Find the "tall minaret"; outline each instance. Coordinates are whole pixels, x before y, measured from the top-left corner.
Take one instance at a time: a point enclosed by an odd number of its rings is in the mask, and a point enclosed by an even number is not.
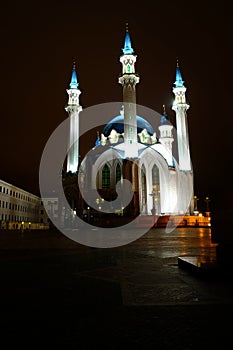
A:
[[[184,171],[192,171],[191,164],[189,144],[188,125],[187,120],[187,116],[186,112],[189,106],[186,102],[185,91],[186,93],[186,88],[183,84],[183,82],[178,62],[177,61],[176,74],[176,80],[174,84],[173,91],[175,98],[172,108],[176,113],[177,140],[178,144],[179,168]]]
[[[75,63],[74,63],[71,77],[71,81],[69,85],[70,89],[66,90],[69,96],[68,103],[65,108],[69,115],[70,120],[69,141],[68,145],[70,148],[67,155],[67,172],[71,171],[73,173],[77,172],[78,168],[79,158],[79,114],[82,110],[82,106],[80,106],[79,101],[79,96],[81,92],[78,87],[79,85],[77,78]]]
[[[136,85],[139,81],[139,76],[135,72],[135,64],[137,56],[134,55],[134,51],[131,45],[130,34],[129,36],[128,28],[126,25],[126,30],[124,47],[122,50],[124,54],[120,57],[120,61],[122,64],[122,74],[119,78],[119,82],[123,87],[123,94],[124,116],[124,134],[125,156],[127,158],[133,158],[138,156],[137,137],[137,130],[136,107]]]
[[[158,128],[160,132],[159,142],[165,146],[165,148],[167,148],[171,154],[172,157],[172,144],[174,140],[172,132],[173,126],[169,121],[166,113],[165,106],[164,104],[163,106],[163,114],[160,121],[160,126],[159,124]]]

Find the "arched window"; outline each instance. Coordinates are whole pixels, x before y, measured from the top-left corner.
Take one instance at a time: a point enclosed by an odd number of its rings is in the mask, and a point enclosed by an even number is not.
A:
[[[116,183],[121,180],[121,167],[119,163],[118,163],[116,167]]]
[[[152,169],[152,191],[153,195],[154,207],[156,210],[157,214],[160,213],[160,185],[159,172],[159,168],[156,166],[158,165],[154,165]]]
[[[110,169],[108,165],[106,164],[105,164],[102,170],[102,188],[110,188]]]
[[[141,168],[141,177],[142,193],[142,207],[144,211],[146,210],[147,198],[147,194],[146,177],[146,172],[144,164],[143,164]]]
[[[159,185],[159,170],[157,166],[158,165],[154,165],[152,169],[152,185]]]

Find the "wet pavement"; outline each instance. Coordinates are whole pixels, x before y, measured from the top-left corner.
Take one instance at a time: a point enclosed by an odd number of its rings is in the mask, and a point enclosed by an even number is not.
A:
[[[224,345],[232,341],[233,281],[231,269],[219,272],[212,268],[216,261],[216,244],[211,243],[211,230],[207,228],[178,228],[167,234],[163,228],[151,230],[141,238],[127,245],[115,248],[92,248],[78,244],[58,232],[34,231],[21,233],[12,231],[0,233],[0,273],[1,279],[0,298],[1,316],[0,320],[1,338],[4,349],[21,346],[34,349],[49,345],[53,348],[78,349],[184,349],[209,348]],[[204,275],[179,264],[179,259],[194,261],[207,261],[209,268]]]

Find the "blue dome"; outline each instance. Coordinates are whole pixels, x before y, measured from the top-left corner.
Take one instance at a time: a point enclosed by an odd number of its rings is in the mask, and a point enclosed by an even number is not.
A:
[[[171,124],[168,119],[166,114],[163,114],[160,121],[160,125],[171,125]]]
[[[122,134],[124,131],[124,116],[122,115],[120,115],[115,117],[106,124],[102,132],[104,135],[105,136],[109,136],[111,132],[113,129],[117,131],[117,133],[118,133]],[[154,130],[150,123],[141,117],[140,116],[136,116],[137,120],[137,133],[139,133],[144,129],[146,129],[149,135],[153,135],[154,134]]]

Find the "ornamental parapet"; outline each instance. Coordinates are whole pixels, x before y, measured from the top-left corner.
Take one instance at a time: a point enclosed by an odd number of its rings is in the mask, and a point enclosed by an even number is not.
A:
[[[82,108],[81,106],[73,105],[67,105],[65,108],[65,109],[68,113],[72,113],[79,112],[83,109]]]
[[[125,85],[136,85],[139,81],[139,76],[134,74],[125,74],[121,76],[120,76],[118,81],[119,81],[120,84]]]

